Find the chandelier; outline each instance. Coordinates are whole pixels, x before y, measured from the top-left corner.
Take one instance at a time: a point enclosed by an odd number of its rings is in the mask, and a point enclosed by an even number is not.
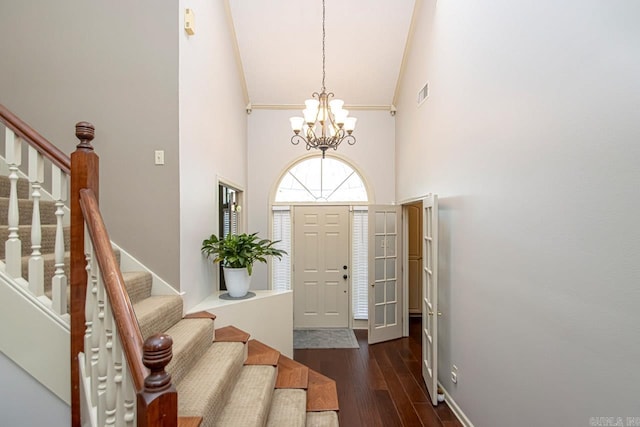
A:
[[[330,148],[337,150],[338,146],[344,141],[351,145],[355,144],[356,138],[352,135],[357,119],[353,117],[348,117],[349,111],[343,108],[344,101],[337,99],[332,99],[335,94],[326,92],[325,81],[325,0],[322,1],[322,85],[320,93],[314,92],[311,99],[305,101],[304,117],[290,117],[291,126],[294,132],[291,141],[293,145],[297,145],[301,142],[305,142],[307,151],[313,148],[321,151],[324,159],[326,150]]]

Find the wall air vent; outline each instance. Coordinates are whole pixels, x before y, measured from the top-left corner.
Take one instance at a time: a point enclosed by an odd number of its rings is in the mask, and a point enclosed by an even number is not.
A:
[[[426,99],[428,98],[429,94],[429,82],[426,82],[424,86],[419,90],[417,98],[417,103],[418,107],[423,104]]]

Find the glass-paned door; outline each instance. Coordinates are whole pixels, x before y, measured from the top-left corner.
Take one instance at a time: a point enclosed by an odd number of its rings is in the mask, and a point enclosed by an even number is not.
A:
[[[401,207],[393,205],[375,205],[369,207],[369,333],[368,338],[369,344],[399,338],[402,334],[402,300],[401,247]]]

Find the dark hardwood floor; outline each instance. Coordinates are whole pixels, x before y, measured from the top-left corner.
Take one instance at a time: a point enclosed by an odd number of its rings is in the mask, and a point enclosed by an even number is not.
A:
[[[360,349],[294,350],[294,359],[335,380],[337,384],[340,409],[339,418],[341,427],[439,426],[446,427],[462,426],[446,404],[442,403],[435,407],[431,405],[429,397],[421,376],[421,365],[420,318],[411,318],[410,337],[369,346],[367,342],[367,330],[355,330]]]

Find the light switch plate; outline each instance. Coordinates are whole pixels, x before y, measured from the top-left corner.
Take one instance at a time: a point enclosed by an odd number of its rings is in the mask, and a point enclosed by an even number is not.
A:
[[[155,165],[163,165],[165,164],[164,157],[164,150],[157,150],[156,149],[154,159],[155,157]]]

